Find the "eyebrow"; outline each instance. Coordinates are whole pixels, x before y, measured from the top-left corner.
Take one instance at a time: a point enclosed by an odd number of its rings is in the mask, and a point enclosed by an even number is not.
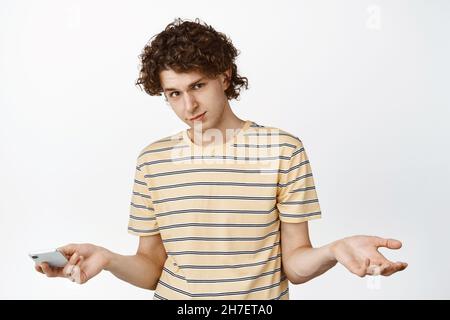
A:
[[[188,85],[188,87],[190,87],[194,86],[194,85],[202,80],[204,80],[205,77],[202,77],[197,80]],[[167,88],[163,90],[165,91],[164,92],[172,91],[176,91],[180,89],[172,88]]]

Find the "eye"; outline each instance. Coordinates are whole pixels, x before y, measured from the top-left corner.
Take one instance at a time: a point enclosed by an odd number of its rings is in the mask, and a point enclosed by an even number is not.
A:
[[[174,91],[170,93],[169,96],[171,98],[176,97],[180,94],[179,93],[178,91]],[[194,85],[193,84],[192,88],[200,88],[204,86],[206,84],[204,83],[198,83]],[[175,96],[173,95],[176,94]]]
[[[204,83],[198,83],[194,85],[194,89],[196,86],[203,87],[204,85]]]

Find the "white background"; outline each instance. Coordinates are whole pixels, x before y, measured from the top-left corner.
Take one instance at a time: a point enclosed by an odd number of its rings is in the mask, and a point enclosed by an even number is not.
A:
[[[148,40],[176,18],[192,19],[199,18],[228,35],[241,53],[237,61],[240,73],[249,78],[250,88],[242,94],[241,100],[230,102],[238,117],[285,129],[301,138],[309,155],[323,214],[323,219],[310,222],[312,245],[319,246],[349,235],[366,234],[400,239],[405,244],[398,252],[381,250],[389,259],[409,262],[408,269],[391,277],[359,278],[340,265],[308,283],[291,287],[291,299],[450,299],[449,217],[449,109],[450,3],[446,1],[228,1],[224,2],[196,1],[2,1],[0,6],[0,233],[1,259],[0,298],[7,299],[151,299],[154,292],[136,288],[105,271],[83,286],[61,279],[48,279],[35,271],[27,252],[55,247],[71,242],[92,242],[123,254],[134,254],[139,239],[126,232],[135,163],[139,151],[150,142],[186,128],[161,97],[150,97],[134,85],[139,69],[138,55]]]

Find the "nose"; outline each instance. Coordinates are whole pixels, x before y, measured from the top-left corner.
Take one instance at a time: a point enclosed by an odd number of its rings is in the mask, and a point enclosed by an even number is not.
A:
[[[194,96],[189,93],[185,93],[187,94],[184,94],[184,101],[185,107],[188,113],[188,114],[192,115],[197,107],[198,105]]]

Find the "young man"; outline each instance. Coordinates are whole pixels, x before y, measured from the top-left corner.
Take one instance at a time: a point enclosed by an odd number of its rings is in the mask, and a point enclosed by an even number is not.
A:
[[[139,287],[155,290],[154,299],[289,299],[288,281],[294,284],[303,283],[326,272],[338,262],[358,276],[381,274],[387,276],[406,268],[406,263],[389,261],[376,250],[380,247],[395,249],[402,247],[400,241],[372,236],[351,236],[317,248],[311,246],[308,231],[308,220],[320,218],[321,213],[310,164],[302,141],[294,135],[278,128],[263,126],[253,121],[240,119],[230,108],[229,99],[238,99],[241,86],[247,88],[247,79],[238,75],[234,61],[238,54],[228,37],[201,23],[176,20],[143,49],[141,75],[137,82],[151,95],[163,95],[176,114],[190,128],[149,144],[140,153],[137,159],[128,230],[140,238],[136,255],[124,256],[91,244],[70,244],[59,249],[71,260],[64,268],[52,268],[45,264],[37,265],[35,269],[49,276],[65,277],[83,284],[103,270],[108,270],[121,279]]]

